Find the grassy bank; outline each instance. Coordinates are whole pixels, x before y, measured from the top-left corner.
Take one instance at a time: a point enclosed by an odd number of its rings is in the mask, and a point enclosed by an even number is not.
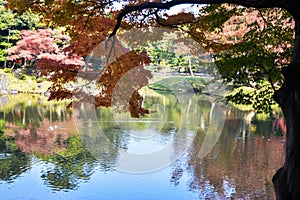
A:
[[[149,85],[149,88],[153,90],[160,91],[181,91],[183,92],[187,90],[193,90],[196,92],[201,92],[203,88],[204,89],[206,85],[206,84],[211,80],[207,78],[187,77],[168,77],[170,78],[165,78],[159,81]]]
[[[19,75],[21,76],[15,76],[12,72],[11,74],[9,69],[0,69],[0,74],[5,74],[8,81],[8,86],[7,91],[16,90],[23,93],[42,93],[46,92],[49,87],[50,87],[51,83],[44,78],[37,78],[33,76],[29,76],[24,74]]]

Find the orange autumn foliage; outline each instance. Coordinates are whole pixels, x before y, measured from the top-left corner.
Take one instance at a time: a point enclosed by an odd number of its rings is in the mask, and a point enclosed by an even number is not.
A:
[[[98,45],[104,42],[108,37],[115,24],[114,16],[118,11],[111,9],[113,1],[91,2],[93,1],[75,1],[63,0],[38,1],[28,0],[23,1],[15,0],[10,0],[8,6],[13,9],[17,9],[19,13],[30,11],[41,14],[43,23],[49,27],[56,27],[65,26],[65,31],[72,39],[69,46],[63,49],[64,53],[57,56],[53,56],[46,54],[40,57],[36,64],[40,71],[42,76],[46,76],[53,83],[49,89],[50,95],[49,99],[53,100],[74,99],[73,104],[69,105],[75,106],[83,102],[90,102],[94,103],[96,107],[101,106],[112,106],[113,91],[116,91],[116,87],[122,87],[122,91],[130,90],[131,96],[129,102],[122,102],[121,96],[118,103],[120,111],[130,111],[132,116],[138,117],[149,112],[142,108],[140,103],[142,99],[138,92],[139,89],[148,83],[148,79],[151,78],[151,73],[142,67],[142,66],[151,62],[146,53],[142,53],[126,50],[117,41],[116,45],[111,45],[106,52],[95,51]],[[92,52],[97,52],[102,55],[93,55],[99,57],[106,57],[109,61],[103,70],[86,69],[86,60]],[[93,81],[90,79],[96,79],[97,85],[97,91],[90,93],[84,93],[80,87],[76,86],[76,82],[79,77],[83,78],[87,81]],[[120,83],[120,79],[129,71],[137,73],[129,83],[131,84]],[[109,55],[107,52],[114,51],[119,48],[123,52],[118,55]]]

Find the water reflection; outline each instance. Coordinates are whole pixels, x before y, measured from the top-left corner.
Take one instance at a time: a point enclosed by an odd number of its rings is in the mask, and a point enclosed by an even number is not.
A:
[[[80,183],[89,180],[94,171],[95,168],[98,164],[96,160],[91,155],[84,147],[79,137],[77,136],[72,136],[65,141],[67,148],[62,151],[59,151],[47,157],[39,157],[40,159],[51,163],[47,164],[41,172],[41,177],[45,182],[45,184],[50,186],[53,190],[65,190],[65,191],[77,189]]]
[[[8,183],[12,183],[14,179],[18,178],[20,175],[30,168],[30,159],[26,156],[22,154],[18,153],[12,153],[14,154],[5,155],[1,155],[0,162],[0,180],[6,181]]]
[[[71,110],[66,110],[66,103],[56,104],[43,101],[37,96],[9,96],[7,105],[2,105],[0,112],[0,191],[10,195],[13,200],[19,192],[20,187],[11,188],[7,186],[24,182],[28,176],[29,182],[21,187],[30,190],[30,180],[41,180],[39,188],[48,187],[63,199],[78,199],[78,193],[69,193],[69,197],[60,191],[77,191],[89,195],[87,199],[99,199],[96,191],[90,192],[84,185],[88,184],[92,188],[102,185],[102,192],[111,191],[109,199],[116,199],[134,188],[139,188],[134,194],[137,199],[144,199],[149,192],[154,199],[161,199],[164,192],[164,199],[170,199],[175,194],[186,199],[217,199],[236,198],[251,199],[255,198],[268,199],[275,199],[271,178],[284,161],[284,122],[281,114],[275,113],[270,117],[255,116],[250,112],[243,112],[235,109],[223,108],[218,110],[222,113],[215,113],[216,104],[208,98],[196,96],[191,99],[185,99],[180,105],[174,96],[167,94],[147,95],[143,105],[153,111],[149,117],[127,121],[129,117],[107,108],[101,108],[96,111],[97,122],[88,120],[89,109],[83,107],[80,113],[75,117]],[[160,147],[164,148],[166,144],[170,146],[169,154],[174,156],[173,163],[162,170],[148,174],[134,175],[120,173],[117,169],[128,154],[149,153]],[[224,116],[225,121],[222,132],[217,142],[207,156],[199,156],[199,152],[206,138],[213,113]],[[80,118],[81,127],[90,127],[78,134],[74,122]],[[137,182],[143,180],[146,188],[141,189]],[[130,195],[122,199],[132,199]],[[46,192],[49,198],[54,196]],[[146,187],[147,183],[155,185]],[[92,178],[101,176],[99,180]],[[100,128],[103,134],[98,134]],[[33,195],[30,199],[37,199]]]
[[[270,134],[272,126],[268,123],[264,124],[266,130],[268,126],[268,132],[258,133],[253,129],[253,125],[250,124],[249,117],[253,113],[245,113],[235,110],[228,110],[227,115],[227,119],[221,136],[218,142],[212,151],[204,159],[199,159],[197,154],[192,150],[197,149],[202,140],[201,129],[194,141],[193,146],[189,152],[187,170],[191,173],[193,178],[190,184],[191,189],[196,190],[203,191],[203,195],[207,198],[214,199],[234,198],[253,199],[257,198],[266,199],[275,199],[273,187],[271,179],[278,168],[284,161],[284,144],[281,138],[277,138],[272,134]],[[261,122],[256,117],[254,121],[254,126],[258,127]]]

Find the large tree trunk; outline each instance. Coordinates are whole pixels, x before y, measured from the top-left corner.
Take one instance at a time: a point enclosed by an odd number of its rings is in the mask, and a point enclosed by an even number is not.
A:
[[[286,122],[287,131],[286,140],[287,140],[286,147],[286,155],[285,162],[282,168],[277,171],[272,180],[275,188],[276,196],[277,200],[300,200],[300,77],[299,79],[300,73],[300,17],[299,2],[293,1],[293,2],[288,9],[293,16],[295,21],[295,37],[293,53],[292,63],[281,71],[284,77],[284,83],[280,89],[275,93],[274,98],[279,104],[282,109]]]
[[[286,121],[287,131],[286,155],[285,162],[282,168],[280,168],[274,176],[273,179],[277,200],[289,200],[291,199],[296,200],[300,199],[300,81],[299,77],[300,73],[300,63],[293,62],[287,68],[283,69],[282,74],[284,75],[285,81],[281,89],[276,92],[274,97],[281,107]]]

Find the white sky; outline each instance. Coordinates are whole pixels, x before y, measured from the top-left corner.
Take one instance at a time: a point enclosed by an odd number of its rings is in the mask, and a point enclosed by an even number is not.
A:
[[[193,12],[195,10],[195,6],[192,6],[192,4],[180,4],[182,5],[178,5],[173,7],[168,11],[166,12],[171,15],[171,14],[173,15],[178,13],[183,9],[185,9],[187,13],[188,12]]]
[[[199,8],[196,7],[198,6],[193,6],[193,4],[180,4],[182,5],[178,5],[171,8],[171,9],[165,12],[170,15],[174,15],[178,13],[183,9],[187,10],[185,11],[188,12],[192,12],[196,14],[200,14],[198,12]],[[121,9],[123,4],[121,3],[116,3],[118,2],[114,3],[114,7],[118,9]]]

